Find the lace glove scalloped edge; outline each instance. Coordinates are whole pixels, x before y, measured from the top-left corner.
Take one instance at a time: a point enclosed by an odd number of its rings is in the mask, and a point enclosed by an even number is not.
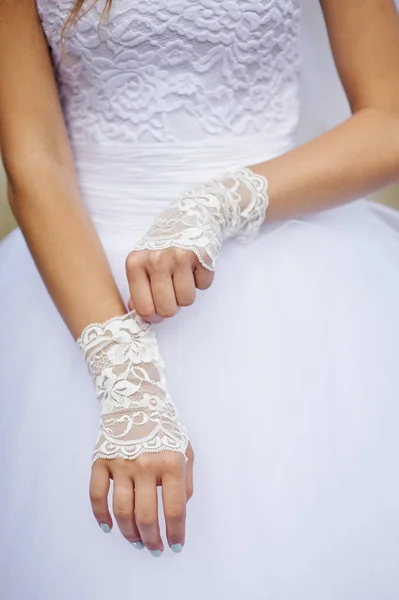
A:
[[[77,342],[85,358],[94,381],[97,396],[101,403],[101,419],[100,428],[93,456],[93,462],[99,458],[108,459],[120,458],[132,460],[144,453],[160,452],[166,450],[186,453],[188,442],[187,432],[180,419],[179,414],[168,393],[163,363],[153,327],[138,316],[134,311],[125,315],[115,317],[103,323],[90,324],[83,331]]]
[[[268,191],[268,182],[266,178],[253,172],[251,169],[244,167],[227,173],[219,179],[211,180],[186,192],[163,212],[143,238],[135,245],[135,250],[162,250],[173,247],[189,250],[195,253],[200,263],[211,272],[215,270],[217,260],[223,241],[231,237],[236,237],[242,242],[250,242],[256,238],[265,219],[269,202]]]

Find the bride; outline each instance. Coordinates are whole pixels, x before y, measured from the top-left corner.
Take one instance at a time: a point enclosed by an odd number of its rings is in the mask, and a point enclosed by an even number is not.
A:
[[[300,0],[97,0],[0,0],[0,144],[7,176],[10,203],[20,227],[0,245],[0,455],[2,459],[0,583],[5,600],[103,600],[117,598],[243,600],[391,600],[399,596],[399,486],[397,477],[399,394],[399,216],[361,197],[399,180],[399,19],[394,0],[321,0],[334,59],[353,114],[342,123],[302,145],[297,142],[301,89]],[[334,91],[326,74],[311,73],[320,105],[326,105]]]

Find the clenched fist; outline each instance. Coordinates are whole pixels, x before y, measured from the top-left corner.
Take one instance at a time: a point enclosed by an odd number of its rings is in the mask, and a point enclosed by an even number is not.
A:
[[[163,250],[138,250],[130,252],[126,261],[126,269],[130,292],[129,308],[134,310],[147,321],[154,322],[163,318],[174,316],[180,307],[189,306],[195,301],[196,289],[206,290],[212,283],[215,274],[201,265],[195,253],[190,250],[171,247]]]

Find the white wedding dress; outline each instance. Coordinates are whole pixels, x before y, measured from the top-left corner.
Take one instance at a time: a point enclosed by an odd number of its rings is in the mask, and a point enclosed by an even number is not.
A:
[[[130,546],[116,528],[105,536],[92,518],[88,495],[91,456],[98,428],[99,408],[86,365],[46,291],[18,229],[0,245],[0,444],[1,466],[0,521],[0,587],[3,600],[245,600],[397,600],[399,596],[399,365],[399,215],[364,199],[340,208],[266,227],[258,239],[247,247],[230,240],[223,247],[212,289],[198,294],[196,304],[156,327],[172,395],[189,430],[196,453],[195,494],[189,504],[186,547],[180,556],[167,549],[159,560]],[[62,56],[59,35],[72,3],[62,0],[38,0],[38,7],[52,53],[82,193],[105,248],[116,279],[126,301],[129,295],[123,266],[127,254],[168,203],[188,187],[238,166],[251,165],[282,153],[295,145],[300,101],[299,0],[115,0],[108,24],[98,27],[101,1],[69,33]]]

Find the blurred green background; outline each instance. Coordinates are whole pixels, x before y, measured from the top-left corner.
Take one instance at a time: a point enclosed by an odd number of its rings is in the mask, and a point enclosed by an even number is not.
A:
[[[0,163],[0,239],[15,227],[15,223],[8,205],[6,197],[6,183],[3,169]],[[376,199],[399,209],[399,187],[387,191],[377,196]]]
[[[6,185],[4,173],[0,162],[0,239],[14,227],[14,221],[9,208],[6,197]]]

